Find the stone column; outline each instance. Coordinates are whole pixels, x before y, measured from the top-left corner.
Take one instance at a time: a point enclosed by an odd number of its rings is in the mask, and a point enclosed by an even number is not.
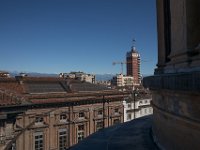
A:
[[[165,57],[166,57],[165,46],[164,29],[164,1],[162,0],[158,1],[157,2],[157,21],[158,37],[159,37],[158,40],[158,62],[157,67],[158,67],[155,71],[156,75],[158,73],[161,73],[163,68],[165,65],[166,60]]]
[[[168,66],[165,72],[167,73],[169,72],[171,73],[178,72],[176,69],[180,67],[182,67],[182,68],[186,66],[187,54],[187,35],[186,16],[186,0],[182,0],[178,3],[175,1],[170,1],[170,7],[171,25],[171,52],[169,58],[172,60],[166,65]]]
[[[190,68],[199,68],[198,70],[200,70],[199,63],[200,63],[200,54],[199,56],[200,50],[200,8],[200,1],[198,0],[186,0],[186,4],[187,20],[187,39],[188,57],[188,64]]]

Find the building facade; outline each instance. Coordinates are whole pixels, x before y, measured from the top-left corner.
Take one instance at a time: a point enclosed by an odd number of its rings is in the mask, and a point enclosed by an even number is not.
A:
[[[94,84],[96,80],[95,75],[93,74],[87,74],[83,72],[72,72],[68,73],[61,73],[58,75],[62,78],[72,79],[76,79],[82,81],[92,83]]]
[[[151,105],[152,98],[150,93],[145,93],[141,91],[141,92],[134,93],[127,98],[123,101],[124,109],[124,122],[125,122],[141,117],[153,114],[153,109]]]
[[[85,83],[78,81],[70,81],[59,78],[38,78],[17,76],[16,78],[0,78],[0,121],[0,149],[5,150],[9,149],[26,150],[62,150],[67,149],[89,135],[103,128],[111,126],[123,122],[124,118],[122,101],[124,98],[124,93],[107,89],[93,84]]]
[[[140,54],[136,51],[135,47],[132,47],[131,51],[129,52],[127,52],[126,57],[127,72],[127,76],[132,76],[134,80],[134,84],[136,85],[140,85],[141,84],[140,69]]]
[[[126,76],[122,74],[117,74],[117,75],[113,77],[112,81],[111,81],[113,86],[122,87],[127,86],[131,86],[132,88],[135,84],[134,85],[134,80],[133,76]]]
[[[4,71],[0,71],[0,77],[10,77],[10,76],[9,72]]]
[[[6,123],[4,127],[5,131],[2,138],[6,138],[10,136],[10,138],[17,133],[24,132],[20,134],[15,143],[16,149],[22,150],[26,150],[45,149],[43,150],[51,149],[62,150],[66,149],[75,144],[79,142],[86,137],[95,132],[105,127],[111,126],[119,123],[123,122],[123,107],[120,102],[114,102],[111,104],[106,104],[104,110],[102,104],[92,104],[68,107],[60,107],[56,109],[54,108],[44,108],[27,110],[24,114],[18,115],[16,118],[16,122],[13,127],[13,124]],[[22,130],[27,127],[25,131]]]

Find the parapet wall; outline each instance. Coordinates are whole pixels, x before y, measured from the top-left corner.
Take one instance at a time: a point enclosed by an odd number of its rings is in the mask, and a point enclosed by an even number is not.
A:
[[[200,95],[199,91],[200,87],[199,81],[200,77],[199,72],[191,72],[189,73],[183,73],[159,75],[148,77],[144,79],[144,85],[152,90],[153,99],[152,104],[154,112],[153,113],[153,132],[156,142],[160,145],[161,149],[171,150],[176,149],[200,149],[200,104],[199,99],[200,101]]]

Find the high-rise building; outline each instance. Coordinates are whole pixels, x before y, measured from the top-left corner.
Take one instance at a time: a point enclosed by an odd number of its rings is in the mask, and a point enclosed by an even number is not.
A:
[[[140,55],[137,51],[134,45],[129,53],[128,51],[126,56],[127,72],[127,76],[133,76],[134,84],[137,85],[137,84],[139,85],[141,81],[140,76]]]

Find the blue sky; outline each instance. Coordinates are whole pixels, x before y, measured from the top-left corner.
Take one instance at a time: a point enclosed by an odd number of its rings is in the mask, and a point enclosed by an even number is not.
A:
[[[130,51],[132,44],[132,39],[136,38],[136,47],[140,54],[142,60],[151,60],[148,62],[141,62],[141,74],[153,74],[157,61],[157,43],[156,20],[156,13],[155,0],[23,0],[0,0],[0,70],[15,71],[50,73],[55,73],[75,71],[83,71],[89,73],[96,73],[100,74],[109,73],[115,74],[120,72],[120,65],[112,65],[112,61],[125,61],[126,51]]]

